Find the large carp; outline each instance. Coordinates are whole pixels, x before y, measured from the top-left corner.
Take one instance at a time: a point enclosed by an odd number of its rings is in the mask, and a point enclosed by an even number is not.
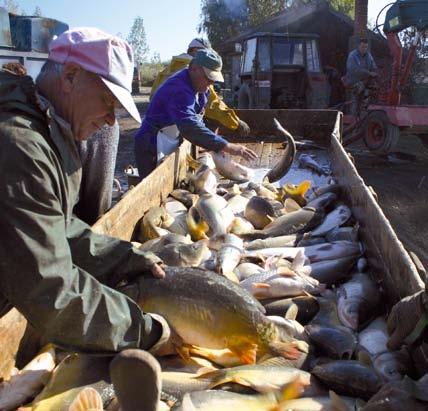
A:
[[[305,344],[296,340],[280,341],[277,328],[264,314],[264,307],[241,287],[216,273],[190,268],[166,267],[165,272],[165,278],[160,281],[152,277],[140,277],[136,283],[122,290],[135,299],[141,308],[146,312],[156,313],[163,316],[186,344],[212,349],[229,349],[240,358],[242,363],[255,363],[256,357],[270,352],[296,358],[300,356],[300,349],[307,350]]]

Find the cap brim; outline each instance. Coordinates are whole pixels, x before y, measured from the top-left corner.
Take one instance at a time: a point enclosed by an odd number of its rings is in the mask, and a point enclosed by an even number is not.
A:
[[[129,114],[139,123],[141,123],[141,117],[130,92],[124,88],[100,76],[101,79],[114,95]]]
[[[202,67],[205,73],[205,74],[210,80],[220,82],[224,82],[224,79],[222,74],[221,71],[209,70],[208,68],[204,67]]]

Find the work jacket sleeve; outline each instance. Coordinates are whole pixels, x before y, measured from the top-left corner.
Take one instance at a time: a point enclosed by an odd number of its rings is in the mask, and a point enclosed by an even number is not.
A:
[[[222,137],[210,130],[203,122],[202,118],[203,107],[207,101],[205,96],[199,101],[200,105],[196,110],[198,103],[195,95],[184,89],[183,91],[174,93],[170,98],[167,110],[173,124],[176,124],[181,135],[193,144],[215,152],[222,150],[228,142]]]
[[[203,148],[207,150],[217,152],[221,150],[225,147],[228,142],[222,137],[216,134],[207,127],[205,125],[202,121],[195,121],[187,120],[176,123],[179,130],[181,135],[182,135],[193,144]]]
[[[219,97],[212,86],[210,86],[209,92],[208,102],[205,108],[205,117],[211,120],[213,120],[219,123],[225,127],[231,130],[236,130],[239,125],[239,118],[236,114],[234,110],[230,109]]]
[[[3,296],[23,314],[32,326],[39,330],[47,340],[67,349],[86,352],[104,352],[109,353],[128,348],[148,348],[155,344],[161,333],[158,324],[148,315],[144,314],[131,299],[101,283],[73,261],[71,250],[66,231],[67,219],[63,212],[60,199],[64,192],[56,167],[54,156],[49,148],[32,142],[32,134],[28,133],[26,146],[2,143],[0,154],[0,168],[7,171],[0,174],[0,224],[1,230],[0,253],[0,289]]]
[[[90,226],[75,216],[73,216],[70,221],[67,231],[67,237],[69,244],[73,261],[76,265],[88,272],[104,284],[113,287],[123,280],[131,280],[140,275],[151,275],[151,268],[153,264],[163,262],[155,254],[139,250],[129,242],[120,240],[116,238],[93,232]]]

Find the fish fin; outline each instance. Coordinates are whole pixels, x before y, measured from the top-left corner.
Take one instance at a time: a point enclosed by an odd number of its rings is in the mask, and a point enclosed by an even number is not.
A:
[[[270,222],[271,224],[271,222],[275,221],[275,218],[269,215],[266,215],[266,217]]]
[[[303,250],[299,250],[296,255],[292,263],[291,269],[294,271],[298,271],[302,269],[304,266],[306,258]]]
[[[286,198],[283,203],[284,205],[284,211],[285,209],[286,213],[289,213],[300,210],[301,208],[301,207],[297,201],[291,198]]]
[[[227,278],[231,281],[235,283],[239,283],[239,280],[236,274],[232,271],[228,272],[223,272],[222,275]]]
[[[342,398],[339,397],[334,391],[330,390],[329,392],[329,396],[331,401],[331,407],[332,411],[349,411],[349,408]]]
[[[282,276],[288,277],[292,277],[296,275],[296,273],[292,270],[289,268],[285,266],[281,266],[277,268],[276,274]]]
[[[202,164],[199,162],[195,159],[189,154],[186,154],[186,162],[189,168],[195,170]]]
[[[303,182],[298,185],[296,190],[298,195],[304,197],[304,196],[311,186],[311,182],[308,180],[304,180]]]
[[[253,287],[257,289],[267,289],[271,288],[271,285],[270,285],[266,283],[253,283]]]
[[[231,351],[235,353],[243,364],[256,364],[258,345],[256,344],[250,344],[243,347],[242,346],[236,347],[230,347]]]
[[[238,376],[233,376],[231,380],[231,382],[233,382],[246,387],[251,387],[254,385],[249,382],[249,381],[242,377]]]
[[[296,320],[298,312],[298,306],[295,304],[293,302],[287,310],[285,315],[285,319],[292,320]]]
[[[304,351],[302,350],[303,346],[297,341],[287,342],[275,341],[270,343],[269,344],[269,348],[272,354],[281,356],[288,359],[295,360],[299,359]],[[307,353],[307,346],[306,351]]]
[[[100,395],[94,388],[90,387],[85,387],[87,388],[82,389],[77,396],[70,405],[67,411],[103,411],[103,404],[102,399]]]
[[[278,403],[272,407],[269,408],[269,411],[281,411],[289,408],[287,406],[287,401],[299,398],[301,397],[303,393],[305,388],[308,384],[305,384],[302,378],[298,377],[294,379],[294,380],[282,387],[278,397],[277,395],[277,399]]]
[[[206,367],[201,367],[201,368],[197,370],[196,374],[197,375],[192,378],[198,379],[199,378],[206,378],[213,377],[218,375],[218,370],[214,368]]]
[[[368,352],[363,350],[361,351],[359,351],[357,358],[360,363],[369,367],[372,367],[373,365],[371,358]]]

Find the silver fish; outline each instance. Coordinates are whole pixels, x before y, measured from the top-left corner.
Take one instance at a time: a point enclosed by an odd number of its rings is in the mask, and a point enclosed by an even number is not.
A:
[[[338,242],[319,244],[306,247],[282,247],[253,250],[247,250],[245,254],[246,257],[258,257],[283,256],[284,258],[291,259],[295,258],[299,252],[302,252],[306,259],[308,259],[311,264],[315,262],[340,258],[348,256],[358,256],[362,254],[362,245],[359,243],[344,241],[338,241]]]
[[[235,235],[231,234],[221,235],[223,243],[217,254],[217,264],[216,268],[219,273],[231,279],[233,279],[229,277],[232,275],[237,278],[233,271],[240,261],[241,257],[243,254],[243,242],[240,238]]]
[[[355,264],[358,257],[354,255],[344,257],[330,260],[325,260],[313,263],[305,267],[306,272],[312,277],[325,284],[328,286],[330,286],[339,282],[348,277],[351,269]]]
[[[357,224],[353,227],[342,227],[336,228],[331,231],[327,233],[325,237],[327,241],[331,242],[336,241],[358,241],[358,238],[359,224]]]
[[[339,205],[339,206],[327,215],[322,223],[316,228],[309,233],[312,237],[320,236],[324,236],[335,228],[339,227],[348,221],[351,216],[351,211],[348,206],[343,205]]]
[[[209,235],[225,234],[235,217],[232,211],[228,207],[226,200],[215,194],[202,194],[199,198],[194,207],[199,213],[202,218],[208,225],[210,229]]]
[[[324,291],[325,286],[314,279],[304,274],[300,274],[299,271],[303,263],[301,255],[297,255],[296,260],[300,260],[290,269],[286,267],[279,267],[276,269],[253,275],[239,284],[258,299],[289,297],[301,295],[306,292],[316,294]]]
[[[408,355],[403,352],[393,352],[389,351],[386,344],[389,338],[386,322],[383,318],[378,317],[367,326],[364,330],[359,333],[359,348],[366,351],[370,355],[373,366],[379,373],[386,382],[401,380],[408,371],[409,363],[410,363]]]
[[[323,219],[324,214],[318,210],[312,208],[304,207],[299,210],[283,215],[279,217],[270,223],[261,230],[254,230],[254,232],[244,236],[247,240],[251,240],[259,238],[264,238],[281,236],[300,233],[301,232],[310,230],[320,224]]]
[[[331,192],[328,192],[316,197],[305,205],[308,207],[312,207],[316,209],[320,209],[318,208],[324,209],[328,207],[328,206],[336,201],[337,201],[338,197],[335,193]]]
[[[307,154],[300,154],[299,158],[298,158],[300,166],[306,168],[310,169],[314,171],[319,174],[328,175],[332,174],[329,166],[321,166],[311,155]]]
[[[205,239],[191,244],[174,243],[164,246],[157,254],[165,264],[180,267],[196,267],[206,261],[211,257],[211,253],[206,244]]]
[[[297,237],[296,233],[291,235],[282,236],[263,239],[257,239],[249,242],[244,245],[247,250],[255,250],[267,248],[286,247],[293,247],[296,245]]]
[[[355,273],[349,281],[341,285],[338,291],[338,314],[342,324],[354,330],[358,330],[375,316],[381,296],[377,286],[373,280],[366,273]]]
[[[343,359],[350,359],[354,353],[357,343],[357,339],[353,332],[348,328],[343,326],[339,320],[335,293],[327,289],[322,296],[317,298],[319,306],[319,311],[310,323],[305,327],[311,341],[320,348],[332,358]]]
[[[244,182],[250,180],[254,173],[253,170],[238,163],[234,161],[232,157],[222,152],[213,152],[211,154],[215,164],[217,172],[224,177],[231,180],[236,181]]]
[[[242,263],[237,266],[234,270],[234,272],[240,281],[242,281],[255,274],[260,273],[264,271],[263,268],[255,264],[251,263]]]

